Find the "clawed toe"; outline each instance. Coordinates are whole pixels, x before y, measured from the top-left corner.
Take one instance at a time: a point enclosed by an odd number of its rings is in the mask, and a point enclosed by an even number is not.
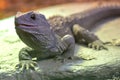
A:
[[[88,44],[88,47],[92,48],[96,50],[100,50],[105,49],[103,50],[108,50],[105,46],[101,41],[97,40],[98,41],[95,41],[91,43]]]
[[[64,62],[65,61],[63,57],[61,56],[57,56],[53,59],[56,61]]]
[[[55,59],[55,61],[60,61],[62,63],[66,62],[68,60],[72,60],[72,57],[68,57],[60,56],[56,56]]]
[[[38,69],[38,64],[35,62],[31,60],[22,60],[24,61],[20,61],[20,63],[15,66],[16,70],[19,71],[30,70],[28,69],[34,70]]]

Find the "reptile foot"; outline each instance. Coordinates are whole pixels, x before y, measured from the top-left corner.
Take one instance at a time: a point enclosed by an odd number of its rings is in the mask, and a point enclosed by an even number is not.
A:
[[[35,61],[29,60],[21,60],[23,61],[19,61],[21,62],[15,66],[16,70],[19,71],[29,70],[29,69],[37,71],[38,69],[38,65]]]
[[[60,56],[56,56],[55,59],[55,61],[59,61],[63,63],[67,61],[68,60],[72,60],[74,58],[70,57],[66,57]]]
[[[108,50],[105,46],[100,40],[97,40],[93,42],[88,44],[88,47],[92,48],[96,50],[102,50],[103,49]]]
[[[105,42],[104,44],[115,46],[120,46],[120,39],[112,39],[112,41]]]

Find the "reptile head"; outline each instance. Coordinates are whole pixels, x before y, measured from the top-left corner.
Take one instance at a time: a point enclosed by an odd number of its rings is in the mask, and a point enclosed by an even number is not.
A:
[[[54,42],[55,38],[54,32],[50,29],[50,26],[45,17],[45,16],[37,12],[32,11],[30,12],[24,13],[18,12],[15,17],[15,25],[16,31],[21,40],[30,47],[34,48],[32,49],[37,49],[38,51],[41,47],[45,48],[43,50],[50,46],[50,47],[53,46],[54,46],[55,40]]]
[[[29,32],[31,28],[34,32],[34,29],[39,30],[45,31],[43,30],[48,29],[50,29],[50,26],[47,21],[44,15],[41,14],[37,12],[33,11],[25,13],[19,12],[17,13],[15,17],[15,24],[16,28],[18,28],[25,31],[25,30],[29,30]]]

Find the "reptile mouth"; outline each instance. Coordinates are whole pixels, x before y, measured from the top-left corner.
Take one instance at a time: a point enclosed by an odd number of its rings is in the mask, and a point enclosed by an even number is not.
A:
[[[35,25],[23,24],[18,24],[18,26],[29,27],[33,27]]]

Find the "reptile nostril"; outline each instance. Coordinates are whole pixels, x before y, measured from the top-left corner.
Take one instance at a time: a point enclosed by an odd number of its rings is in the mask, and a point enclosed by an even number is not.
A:
[[[18,17],[22,15],[22,12],[17,12],[16,16],[14,17]]]

